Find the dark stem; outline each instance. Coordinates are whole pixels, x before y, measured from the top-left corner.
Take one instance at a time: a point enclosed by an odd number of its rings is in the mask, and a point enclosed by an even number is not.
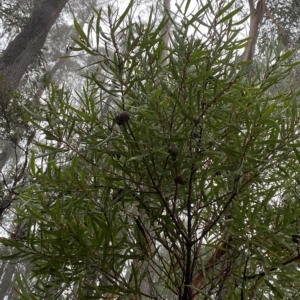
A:
[[[192,298],[192,287],[191,289],[192,281],[192,276],[193,272],[192,267],[192,249],[194,242],[193,244],[192,219],[193,218],[192,211],[192,192],[193,188],[192,184],[193,180],[193,176],[196,170],[194,163],[191,167],[191,169],[189,181],[189,186],[187,202],[187,231],[186,252],[186,258],[185,279],[185,284],[183,296],[183,300],[193,299]]]

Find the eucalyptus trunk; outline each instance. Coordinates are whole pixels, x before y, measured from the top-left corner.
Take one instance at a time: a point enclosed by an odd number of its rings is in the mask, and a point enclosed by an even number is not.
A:
[[[11,97],[18,87],[21,79],[27,69],[44,45],[46,38],[52,26],[58,17],[68,0],[44,0],[41,4],[36,6],[28,22],[21,33],[11,42],[3,53],[0,59],[0,103],[2,111],[4,111],[8,104]],[[15,145],[11,142],[6,142],[0,155],[0,171],[1,171],[9,159],[15,152]]]

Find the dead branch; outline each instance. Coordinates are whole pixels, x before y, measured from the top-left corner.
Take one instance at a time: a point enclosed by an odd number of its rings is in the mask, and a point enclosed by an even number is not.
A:
[[[222,244],[213,254],[205,266],[204,271],[200,271],[193,281],[192,286],[197,290],[201,289],[204,283],[205,276],[204,272],[208,271],[221,262],[221,258],[227,253],[230,247],[229,242],[229,241],[225,240]],[[196,300],[198,296],[197,297],[197,293],[195,293],[192,300]]]

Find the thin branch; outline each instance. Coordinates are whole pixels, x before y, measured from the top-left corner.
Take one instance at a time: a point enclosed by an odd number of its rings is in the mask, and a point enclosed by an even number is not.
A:
[[[261,272],[257,274],[250,275],[245,277],[246,280],[253,279],[258,277],[262,277],[266,275],[266,274],[265,270],[264,272]],[[282,263],[281,265],[284,266],[289,264],[300,259],[300,254],[298,254],[298,255]],[[278,270],[281,267],[273,267],[269,269],[268,272],[270,272]]]

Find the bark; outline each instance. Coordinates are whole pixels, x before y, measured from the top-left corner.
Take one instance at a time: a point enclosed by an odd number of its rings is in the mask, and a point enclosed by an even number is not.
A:
[[[170,12],[170,0],[164,0],[164,4],[165,16],[168,20],[163,32],[163,38],[165,46],[165,49],[163,50],[162,57],[162,63],[164,67],[167,63],[166,59],[168,55],[168,50],[167,50],[170,37],[170,34],[171,22],[169,18]]]
[[[17,88],[23,75],[44,44],[49,31],[68,0],[44,0],[43,2],[36,6],[31,17],[22,32],[11,42],[9,44],[0,59],[0,105],[4,111],[11,95]],[[12,157],[16,150],[16,144],[7,140],[0,154],[0,172],[2,170],[10,158]],[[10,204],[12,200],[7,200],[1,202],[0,209],[0,215]],[[23,134],[23,128],[18,128],[17,130],[22,132]]]
[[[0,154],[0,171],[1,171],[13,153],[14,153],[15,149],[15,145],[11,142],[6,142],[2,151]]]
[[[1,282],[0,287],[0,299],[9,299],[10,296],[13,292],[13,287],[16,270],[17,264],[15,263],[11,263],[8,261],[3,260],[1,264],[0,273],[0,278]],[[10,250],[2,247],[0,252],[4,255],[11,254]]]
[[[31,17],[23,30],[8,46],[1,57],[0,62],[0,102],[2,109],[5,109],[11,95],[17,88],[23,75],[36,56],[43,46],[49,31],[59,15],[61,11],[66,4],[68,0],[44,0],[40,5],[36,6]],[[0,154],[0,172],[13,154],[15,150],[15,145],[11,142],[7,142]]]
[[[206,272],[212,269],[221,262],[221,258],[227,253],[230,247],[229,243],[226,241],[224,241],[220,247],[220,248],[215,251],[209,260],[206,264],[204,269]],[[200,290],[203,286],[205,281],[205,275],[203,271],[201,270],[200,270],[197,276],[194,278],[193,283],[193,287]],[[198,297],[196,293],[193,297],[194,300],[196,300]]]
[[[243,61],[252,60],[254,55],[256,45],[259,32],[260,25],[261,25],[264,14],[266,10],[265,0],[259,0],[257,4],[256,8],[254,8],[254,0],[249,0],[250,12],[250,26],[249,37],[250,39],[244,51],[243,57],[242,59]]]
[[[66,4],[68,0],[45,0],[35,7],[32,15],[22,32],[11,42],[3,53],[0,59],[0,103],[2,108],[4,109],[9,101],[10,96],[17,88],[23,75],[36,56],[43,46],[49,31],[59,15],[61,11]],[[12,288],[16,265],[8,262],[6,263],[3,262],[1,269],[5,268],[5,273],[3,274],[0,286],[0,298],[3,299],[9,294]],[[0,154],[0,172],[15,151],[15,144],[11,142],[7,142]],[[0,215],[13,202],[9,196],[9,199],[3,200],[0,207]]]
[[[14,281],[15,272],[16,268],[16,264],[15,263],[5,262],[3,260],[3,264],[5,269],[3,276],[1,280],[0,289],[0,299],[3,299],[11,293],[13,287]]]
[[[26,70],[43,46],[49,31],[59,15],[61,11],[66,4],[68,0],[44,0],[41,5],[37,6],[24,29],[8,46],[4,52],[0,60],[0,74],[2,78],[0,88],[0,101],[7,101],[8,92],[16,90],[21,79]]]
[[[53,77],[58,70],[65,65],[66,61],[66,59],[59,59],[56,63],[51,69],[51,70],[47,72],[51,79]],[[44,82],[40,82],[40,84],[38,90],[35,95],[34,99],[34,104],[38,105],[40,99],[45,90],[46,86],[45,86]],[[93,8],[95,5],[94,1],[93,3],[88,6],[87,11],[83,20],[80,24],[80,26],[82,29],[84,25],[87,18],[91,13]],[[77,45],[73,42],[69,47],[67,55],[70,55],[72,51],[72,47],[74,47]],[[69,7],[72,12],[74,18],[75,20],[75,14],[74,14],[70,5],[69,3]],[[66,53],[61,53],[61,56],[63,56],[67,54]]]

